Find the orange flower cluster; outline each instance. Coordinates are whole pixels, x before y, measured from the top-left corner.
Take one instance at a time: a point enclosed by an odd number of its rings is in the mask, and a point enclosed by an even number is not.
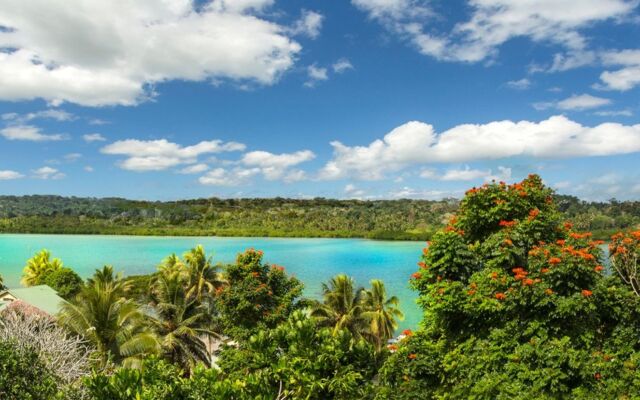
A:
[[[543,274],[545,274],[549,272],[549,268],[543,268],[539,271]]]
[[[552,295],[554,293],[552,289],[551,288],[547,288],[545,291],[545,294],[550,295]]]
[[[549,263],[552,265],[556,265],[560,263],[562,260],[560,258],[556,257],[553,257],[549,259]]]
[[[255,272],[255,271],[250,274],[255,278],[258,278],[260,276],[259,272]]]
[[[521,267],[516,267],[512,269],[513,274],[514,272],[515,278],[516,280],[520,280],[525,278],[528,274],[528,272]]]
[[[410,329],[406,329],[402,331],[402,334],[407,337],[409,337],[413,335],[413,333]]]
[[[522,281],[522,284],[525,286],[531,286],[535,283],[533,279],[527,278]]]
[[[495,294],[495,298],[498,300],[504,300],[506,299],[506,295],[504,293],[500,292]]]
[[[570,254],[574,256],[580,257],[588,261],[592,261],[595,260],[595,256],[587,251],[590,249],[576,249],[572,246],[567,246],[562,249],[563,252]]]
[[[492,272],[491,274],[491,278],[492,280],[496,280],[498,277],[498,273],[496,272]]]
[[[419,261],[421,262],[418,262],[418,266],[422,269],[428,269],[428,267],[423,261]]]
[[[411,277],[414,279],[419,279],[423,276],[422,275],[420,272],[416,272],[411,275]]]
[[[604,267],[601,265],[597,265],[594,269],[595,272],[600,272],[604,270]]]
[[[282,266],[278,266],[280,265],[273,264],[272,267],[272,268],[276,269],[280,271],[284,271],[286,269]]]
[[[592,296],[593,292],[589,290],[585,289],[580,293],[585,297],[589,297]]]
[[[502,220],[499,222],[499,226],[504,227],[511,227],[515,225],[517,223],[514,221],[510,221]]]
[[[536,218],[539,215],[540,211],[540,210],[536,208],[531,210],[530,210],[529,214],[529,218],[532,219]]]
[[[398,346],[394,344],[390,344],[386,347],[392,352],[394,352],[398,350]]]
[[[568,235],[572,238],[575,239],[584,239],[588,238],[592,236],[592,234],[591,232],[587,232],[580,234],[581,233],[572,232]]]
[[[408,358],[414,360],[412,359],[416,359],[417,355],[414,353],[412,353],[408,355]]]
[[[506,201],[502,199],[495,199],[494,201],[496,205],[501,205],[505,203],[506,203]]]
[[[509,246],[512,246],[513,244],[512,240],[508,238],[504,239],[503,243]]]
[[[573,227],[573,223],[569,222],[565,222],[564,224],[564,228],[567,230],[571,230]]]
[[[566,240],[562,239],[560,239],[556,241],[557,245],[561,246],[565,246],[566,242]]]

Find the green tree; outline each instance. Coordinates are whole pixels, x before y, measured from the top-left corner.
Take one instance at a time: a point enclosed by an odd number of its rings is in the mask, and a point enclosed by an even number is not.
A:
[[[220,288],[224,284],[216,266],[212,264],[211,257],[207,257],[203,246],[199,245],[182,255],[185,262],[182,263],[186,266],[186,272],[189,277],[189,287],[187,293],[188,296],[194,296],[198,301],[202,301],[203,297],[213,295],[216,289]],[[170,268],[181,268],[182,264],[176,258],[174,254],[165,261]]]
[[[166,358],[187,371],[191,371],[198,362],[210,365],[210,356],[203,340],[216,335],[209,329],[210,323],[206,306],[198,302],[196,298],[187,295],[185,282],[179,271],[164,271],[157,276],[152,288],[152,299],[156,315],[152,320],[155,331],[158,335],[161,348]]]
[[[319,327],[316,319],[310,318],[301,311],[295,311],[288,320],[273,329],[261,329],[247,341],[242,343],[239,348],[226,348],[221,354],[218,363],[226,381],[243,383],[238,398],[255,399],[272,399],[281,398],[322,400],[337,399],[366,399],[370,392],[372,379],[376,373],[378,365],[373,347],[364,340],[355,338],[346,330],[333,331],[332,329]]]
[[[34,349],[22,348],[11,342],[5,341],[0,341],[0,398],[5,399],[38,400],[50,400],[62,395],[58,386],[56,377],[45,365],[40,359],[38,354]]]
[[[302,293],[303,285],[297,278],[287,276],[284,267],[262,263],[263,255],[262,251],[251,249],[237,255],[236,263],[226,266],[224,276],[227,284],[217,291],[216,304],[219,314],[219,320],[225,334],[238,338],[246,338],[260,328],[273,328],[280,323],[286,320],[291,313],[302,306],[300,299]]]
[[[82,278],[70,268],[65,267],[61,267],[50,272],[40,278],[38,282],[49,286],[55,290],[62,297],[68,300],[76,296],[81,290],[83,286],[83,282]]]
[[[28,260],[24,268],[21,283],[25,286],[33,286],[41,284],[41,281],[44,277],[52,272],[62,268],[63,264],[59,258],[51,259],[51,254],[48,250],[43,249]]]
[[[311,315],[318,319],[320,326],[326,327],[330,327],[336,332],[345,329],[358,338],[368,333],[367,321],[364,316],[365,308],[363,302],[365,296],[365,292],[364,288],[355,288],[355,284],[354,279],[343,274],[339,274],[331,279],[328,284],[322,283],[322,302],[317,301],[312,306]]]
[[[395,296],[387,297],[386,290],[384,284],[381,280],[374,279],[370,282],[371,288],[366,291],[363,302],[364,306],[363,318],[368,321],[369,327],[367,335],[377,351],[380,351],[389,339],[393,337],[394,333],[398,327],[398,320],[404,320],[404,315],[399,308],[399,299]]]
[[[523,181],[512,185],[494,183],[468,191],[456,216],[424,251],[419,270],[412,275],[411,285],[419,292],[419,304],[425,309],[421,328],[392,348],[393,352],[381,370],[378,399],[453,398],[497,399],[564,398],[634,398],[640,389],[636,367],[640,359],[640,338],[637,334],[640,311],[640,299],[617,276],[604,273],[601,242],[592,240],[590,234],[575,232],[570,224],[563,224],[553,201],[552,191],[544,186],[539,176],[533,175]]]
[[[100,358],[100,365],[105,366],[110,361],[131,366],[139,365],[140,359],[146,355],[156,353],[159,347],[156,336],[146,325],[144,316],[137,304],[122,297],[126,289],[125,282],[120,276],[113,273],[112,267],[106,266],[97,271],[73,302],[64,304],[59,319],[62,324],[68,327],[77,334],[84,337],[96,347]]]

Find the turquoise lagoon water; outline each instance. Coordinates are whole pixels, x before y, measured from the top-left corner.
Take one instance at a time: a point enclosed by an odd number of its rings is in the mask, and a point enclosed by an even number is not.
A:
[[[338,273],[345,273],[354,277],[359,285],[368,285],[369,280],[376,278],[384,280],[388,292],[399,297],[406,317],[399,328],[416,328],[421,318],[421,312],[415,302],[417,294],[409,289],[408,284],[411,273],[415,272],[424,243],[419,242],[376,241],[361,239],[237,238],[200,237],[91,236],[76,235],[0,235],[0,273],[9,287],[18,286],[25,261],[38,251],[45,248],[51,251],[53,256],[62,259],[65,265],[71,267],[84,278],[91,276],[94,270],[107,263],[128,276],[152,272],[164,257],[172,253],[181,254],[198,244],[202,244],[215,261],[225,263],[233,261],[237,253],[251,247],[265,251],[265,261],[285,266],[288,272],[304,282],[306,296],[316,298],[320,295],[320,284]]]

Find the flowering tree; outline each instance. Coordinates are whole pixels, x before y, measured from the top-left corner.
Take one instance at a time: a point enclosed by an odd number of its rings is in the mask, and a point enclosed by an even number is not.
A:
[[[470,398],[484,399],[505,398],[580,398],[588,395],[597,398],[633,397],[640,388],[635,367],[640,364],[640,338],[637,334],[640,324],[640,299],[617,277],[604,274],[601,242],[592,240],[590,233],[576,233],[570,224],[563,224],[552,199],[552,191],[544,186],[539,176],[531,175],[522,182],[511,185],[495,183],[468,190],[457,214],[424,251],[417,272],[412,275],[411,284],[420,293],[419,302],[424,309],[422,328],[397,344],[381,372],[382,387],[378,398]]]

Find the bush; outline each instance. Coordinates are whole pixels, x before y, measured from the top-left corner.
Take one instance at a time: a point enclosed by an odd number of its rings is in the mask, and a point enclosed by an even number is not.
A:
[[[492,184],[468,191],[457,215],[424,252],[419,271],[413,275],[412,286],[420,293],[419,302],[424,310],[423,328],[414,335],[403,340],[381,370],[380,399],[447,398],[504,399],[557,398],[634,398],[640,389],[640,377],[636,371],[640,360],[640,300],[618,277],[606,275],[599,241],[594,241],[589,233],[574,232],[570,224],[563,224],[552,200],[552,191],[543,185],[539,177],[534,175],[515,185]]]
[[[40,277],[39,284],[45,284],[57,291],[60,296],[68,300],[76,296],[80,291],[83,285],[83,281],[77,273],[71,269],[63,266],[62,268],[52,271]]]
[[[15,343],[7,341],[0,341],[0,399],[7,399],[36,400],[46,400],[53,399],[60,395],[55,377],[45,366],[39,358],[38,354],[35,350],[27,348],[20,348]]]

